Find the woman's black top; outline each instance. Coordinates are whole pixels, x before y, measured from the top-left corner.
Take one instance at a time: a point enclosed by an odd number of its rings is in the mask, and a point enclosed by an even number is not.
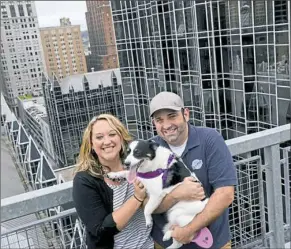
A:
[[[114,245],[114,235],[119,232],[114,221],[112,216],[113,208],[113,192],[111,188],[107,186],[103,179],[97,178],[84,171],[82,172],[77,172],[73,181],[73,201],[78,215],[86,228],[86,241],[88,249],[112,249]]]

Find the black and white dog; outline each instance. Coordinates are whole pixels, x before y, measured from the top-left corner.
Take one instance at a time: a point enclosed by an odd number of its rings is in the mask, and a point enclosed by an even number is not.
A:
[[[108,174],[110,178],[126,177],[128,182],[132,183],[136,177],[143,183],[148,193],[149,199],[144,209],[144,213],[147,226],[152,225],[152,212],[159,206],[166,194],[170,193],[173,189],[183,182],[184,178],[188,176],[192,176],[199,182],[195,174],[190,171],[181,160],[177,157],[168,149],[151,140],[147,141],[143,140],[137,140],[130,143],[128,154],[124,163],[128,170],[126,171],[114,173],[114,172]],[[184,226],[191,222],[194,217],[203,210],[208,201],[208,197],[201,201],[180,201],[167,211],[168,222],[164,228],[164,235],[163,240],[165,241],[171,238],[172,231],[170,228],[174,225]],[[192,241],[197,243],[200,247],[209,248],[212,244],[212,237],[210,232],[207,228]],[[173,244],[168,248],[178,248],[182,246],[182,244],[173,239]]]

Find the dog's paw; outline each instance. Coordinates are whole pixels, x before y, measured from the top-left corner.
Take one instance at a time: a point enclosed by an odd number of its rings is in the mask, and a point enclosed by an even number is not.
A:
[[[150,215],[149,217],[145,217],[146,222],[146,226],[149,227],[151,227],[153,223],[152,218]]]
[[[171,238],[172,232],[171,230],[168,230],[164,235],[162,240],[165,241],[167,241]]]

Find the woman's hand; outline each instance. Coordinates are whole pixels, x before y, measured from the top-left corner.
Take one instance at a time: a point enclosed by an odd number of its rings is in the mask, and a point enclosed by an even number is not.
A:
[[[117,209],[112,213],[113,219],[115,221],[117,229],[120,231],[125,228],[129,221],[133,216],[136,212],[138,210],[142,207],[143,201],[145,200],[146,196],[146,190],[144,186],[140,181],[136,179],[133,183],[134,187],[134,195],[125,202],[124,202],[122,206]]]
[[[143,200],[145,199],[147,194],[146,195],[146,190],[143,184],[137,179],[135,179],[134,184],[134,194],[136,197],[137,198],[141,201],[145,201]]]
[[[173,190],[173,194],[174,198],[180,201],[182,200],[186,201],[197,200],[201,200],[205,198],[205,195],[204,190],[200,183],[194,181],[193,177],[188,177],[184,179],[184,180],[178,187]]]

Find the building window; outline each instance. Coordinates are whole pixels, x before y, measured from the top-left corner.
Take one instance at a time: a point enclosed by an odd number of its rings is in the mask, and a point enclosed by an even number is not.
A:
[[[24,12],[23,5],[18,5],[19,14],[20,16],[24,16]]]
[[[32,9],[31,4],[26,4],[26,5],[28,16],[32,16]]]
[[[16,13],[15,9],[13,5],[10,5],[9,7],[10,9],[11,17],[16,17]]]
[[[6,114],[2,114],[4,115],[1,115],[1,126],[4,126],[4,124],[6,120]]]

